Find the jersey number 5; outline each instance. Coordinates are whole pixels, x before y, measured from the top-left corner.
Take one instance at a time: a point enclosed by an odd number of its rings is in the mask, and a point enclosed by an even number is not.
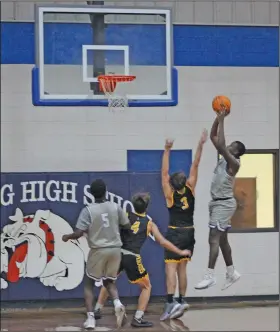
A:
[[[131,226],[131,230],[133,231],[133,234],[137,234],[139,230],[140,223],[141,222],[137,221]]]
[[[102,215],[101,213],[102,223],[103,221],[103,226],[104,228],[108,228],[110,225],[109,219],[108,217],[108,213],[103,213]]]
[[[182,209],[185,210],[189,208],[189,206],[188,202],[187,197],[182,197],[184,198],[180,198],[182,199],[180,200],[182,204]]]

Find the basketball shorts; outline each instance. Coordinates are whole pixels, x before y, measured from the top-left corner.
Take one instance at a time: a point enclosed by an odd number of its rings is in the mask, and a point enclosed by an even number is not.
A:
[[[91,249],[88,256],[86,267],[86,273],[88,277],[96,281],[106,280],[107,279],[116,280],[118,273],[121,260],[121,248],[99,248],[97,249]]]
[[[231,227],[231,219],[236,211],[237,205],[235,198],[229,198],[231,199],[215,200],[210,201],[209,206],[209,227],[212,228],[216,228],[221,231],[225,231]]]
[[[119,273],[123,272],[123,270],[126,274],[130,283],[136,283],[138,282],[145,277],[149,275],[148,274],[144,266],[143,265],[141,256],[132,253],[130,254],[126,252],[127,253],[122,253],[121,264],[120,263]]]
[[[177,247],[182,250],[186,249],[191,251],[193,255],[195,240],[195,231],[194,227],[189,228],[185,228],[179,227],[181,228],[169,228],[165,237],[168,240]],[[169,263],[176,262],[187,261],[191,260],[191,257],[181,256],[178,255],[166,249],[165,250],[165,263]]]

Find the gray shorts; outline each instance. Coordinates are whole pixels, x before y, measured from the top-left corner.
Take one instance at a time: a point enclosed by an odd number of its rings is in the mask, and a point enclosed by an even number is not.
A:
[[[212,228],[216,228],[220,230],[221,231],[225,231],[229,228],[231,227],[231,219],[236,211],[237,205],[235,198],[230,198],[232,199],[222,200],[215,200],[210,201],[209,206],[209,227]]]
[[[89,253],[87,262],[86,267],[86,273],[88,277],[96,281],[106,280],[107,279],[116,280],[117,278],[121,260],[121,248],[101,248],[97,249],[91,249]]]

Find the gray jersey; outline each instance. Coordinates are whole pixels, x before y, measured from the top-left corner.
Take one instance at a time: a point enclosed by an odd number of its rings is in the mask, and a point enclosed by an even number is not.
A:
[[[234,197],[233,190],[235,178],[235,176],[232,176],[227,173],[227,164],[226,160],[222,157],[221,157],[214,171],[214,174],[211,185],[211,195],[212,199],[225,198],[230,198]]]
[[[107,201],[102,203],[93,203],[88,206],[83,208],[78,219],[76,227],[77,228],[86,232],[88,236],[88,243],[90,248],[98,248],[121,247],[122,243],[120,236],[119,226],[122,225],[123,226],[130,223],[126,214],[121,207],[120,207],[115,203]]]

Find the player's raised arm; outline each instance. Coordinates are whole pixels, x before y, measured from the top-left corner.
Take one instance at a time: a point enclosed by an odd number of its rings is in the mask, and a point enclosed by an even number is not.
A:
[[[162,182],[162,186],[165,197],[168,205],[171,203],[172,199],[173,192],[169,182],[169,165],[170,151],[173,145],[174,140],[169,140],[167,139],[165,143],[165,149],[163,154],[162,163],[161,176]]]
[[[240,165],[238,159],[233,156],[228,149],[226,145],[225,139],[224,128],[224,121],[226,114],[225,110],[218,113],[219,128],[218,132],[217,149],[220,154],[224,157],[227,163],[229,168],[233,174],[234,175],[238,172]]]
[[[154,222],[150,221],[148,227],[147,232],[152,234],[157,242],[163,247],[170,251],[171,251],[181,256],[191,256],[191,251],[189,250],[181,250],[174,245],[163,236],[160,232],[157,226]]]
[[[218,117],[216,117],[212,125],[211,131],[210,134],[210,138],[212,142],[216,149],[217,149],[218,139],[218,130],[219,124]]]
[[[198,144],[193,163],[192,163],[188,179],[187,180],[187,185],[191,187],[194,191],[197,182],[198,174],[198,170],[201,157],[204,145],[207,140],[207,136],[208,134],[206,129],[204,129],[202,133]]]

